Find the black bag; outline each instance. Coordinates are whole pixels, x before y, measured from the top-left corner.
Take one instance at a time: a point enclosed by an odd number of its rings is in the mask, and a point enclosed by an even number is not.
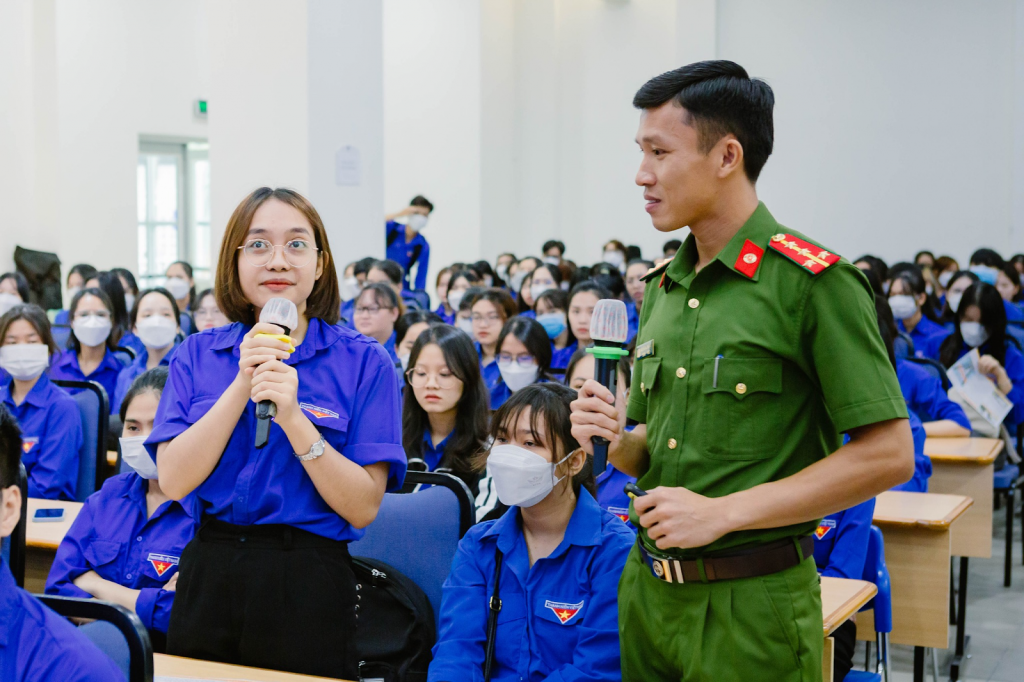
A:
[[[361,680],[381,680],[385,682],[425,682],[431,657],[431,651],[437,637],[433,609],[425,593],[410,579],[386,563],[364,557],[353,557],[352,562],[357,584],[358,605],[356,637],[356,647],[359,658],[359,674]]]
[[[14,260],[17,268],[28,280],[30,292],[30,300],[25,302],[37,304],[45,310],[62,308],[60,261],[56,254],[31,250],[16,246]]]

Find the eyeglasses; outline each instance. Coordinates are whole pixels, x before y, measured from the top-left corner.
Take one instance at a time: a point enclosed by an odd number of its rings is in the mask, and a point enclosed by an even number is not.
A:
[[[436,380],[436,384],[442,389],[449,389],[455,387],[461,380],[449,371],[444,371],[434,374],[418,368],[411,368],[404,374],[410,385],[416,388],[422,388],[426,386],[430,377],[432,377]]]
[[[499,353],[497,356],[497,363],[501,366],[510,366],[514,362],[521,367],[529,367],[537,364],[535,359],[532,355],[524,354],[514,357],[508,353]]]
[[[206,317],[212,317],[221,314],[219,308],[199,308],[194,311],[193,315],[195,318]]]
[[[277,248],[283,249],[285,260],[290,267],[300,268],[310,263],[318,249],[309,242],[301,239],[291,239],[283,245],[275,245],[265,239],[252,239],[239,247],[248,263],[255,267],[264,267],[272,261]]]
[[[488,325],[502,322],[501,316],[496,314],[483,315],[481,314],[472,314],[470,319],[474,322],[484,322]]]
[[[354,313],[358,315],[363,314],[375,314],[383,310],[391,310],[394,308],[390,306],[383,306],[376,305],[372,306],[359,306],[354,308]]]

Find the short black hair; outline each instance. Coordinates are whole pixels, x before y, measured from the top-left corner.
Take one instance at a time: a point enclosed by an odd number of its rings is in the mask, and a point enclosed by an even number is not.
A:
[[[20,272],[15,271],[0,274],[0,281],[8,279],[13,279],[19,296],[23,303],[29,303],[30,290],[27,278]]]
[[[68,273],[68,279],[72,274],[77,274],[83,279],[83,283],[96,276],[98,271],[93,265],[82,263],[80,263],[73,266]]]
[[[433,312],[424,310],[412,310],[399,317],[394,326],[396,335],[395,339],[396,344],[400,344],[404,339],[410,328],[415,325],[421,323],[427,323],[428,325],[439,324],[444,324],[444,320],[440,316]]]
[[[742,146],[745,172],[751,183],[756,181],[773,148],[773,117],[774,95],[770,86],[763,80],[750,78],[745,69],[730,60],[710,60],[690,64],[652,78],[639,89],[633,98],[633,106],[640,109],[653,109],[672,101],[686,111],[684,122],[697,128],[700,152],[707,154],[724,135],[733,134]]]
[[[971,255],[969,262],[970,265],[982,265],[997,268],[1001,268],[1004,260],[1000,254],[991,248],[980,248]]]
[[[669,251],[677,252],[681,248],[682,244],[681,240],[677,239],[669,239],[663,246],[663,254]]]
[[[0,488],[6,488],[18,484],[19,476],[19,464],[21,460],[22,448],[22,442],[20,429],[16,420],[4,404],[0,402]]]
[[[119,413],[122,424],[126,419],[127,411],[131,402],[142,393],[153,392],[157,394],[158,400],[164,389],[170,369],[166,366],[159,366],[144,372],[135,379],[122,400]]]
[[[377,259],[370,257],[364,257],[354,263],[353,270],[353,275],[356,276],[361,274],[366,275],[370,269],[377,261]]]
[[[560,256],[565,254],[565,245],[562,241],[556,240],[548,240],[543,244],[542,249],[542,253],[545,253],[552,248],[558,248]]]
[[[133,274],[127,268],[113,268],[109,271],[127,282],[126,294],[137,295],[139,291],[136,279]]]
[[[404,270],[400,264],[392,260],[385,259],[375,261],[370,269],[375,269],[384,273],[392,283],[397,286],[401,284],[404,276]]]
[[[414,206],[426,208],[428,211],[428,213],[433,211],[434,205],[422,195],[416,195],[410,202],[410,206]]]

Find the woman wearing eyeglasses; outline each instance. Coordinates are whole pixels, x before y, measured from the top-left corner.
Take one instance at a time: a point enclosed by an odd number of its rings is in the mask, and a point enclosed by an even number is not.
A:
[[[391,358],[393,364],[401,362],[396,349],[395,323],[405,311],[404,305],[390,286],[382,283],[373,283],[366,286],[357,297],[354,312],[354,324],[358,332],[375,340],[383,346]]]
[[[487,439],[488,418],[487,393],[481,378],[477,356],[471,341],[464,333],[448,325],[434,324],[420,333],[412,347],[409,358],[409,368],[405,373],[405,383],[412,389],[404,391],[403,428],[403,443],[411,468],[451,473],[464,481],[475,497],[480,475],[475,469],[473,460],[482,453]]]
[[[517,316],[509,320],[502,329],[497,342],[497,364],[501,376],[490,392],[490,408],[497,411],[513,393],[531,384],[554,381],[550,374],[552,354],[551,344],[543,326],[534,319]]]
[[[399,393],[391,360],[379,344],[338,324],[341,298],[324,224],[307,200],[291,190],[260,188],[241,202],[226,225],[214,288],[219,308],[234,323],[188,337],[175,353],[147,448],[155,457],[161,489],[174,500],[194,493],[202,510],[202,527],[180,556],[178,591],[169,624],[167,650],[171,654],[322,676],[356,679],[359,660],[352,644],[358,616],[357,587],[347,547],[375,517],[385,491],[401,487],[407,462],[401,446]],[[256,322],[264,306],[273,298],[285,298],[297,305],[298,323],[287,344],[278,325]],[[257,402],[272,401],[277,409],[265,448],[254,447]]]
[[[516,315],[516,304],[506,291],[496,288],[490,288],[483,291],[473,302],[471,310],[472,332],[477,345],[481,369],[486,387],[490,390],[496,385],[500,378],[496,357],[499,336],[504,325],[508,319]]]

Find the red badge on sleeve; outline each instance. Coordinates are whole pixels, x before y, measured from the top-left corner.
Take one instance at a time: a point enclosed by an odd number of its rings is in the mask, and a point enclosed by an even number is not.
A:
[[[747,239],[734,265],[735,269],[749,278],[753,278],[761,262],[765,250]]]

